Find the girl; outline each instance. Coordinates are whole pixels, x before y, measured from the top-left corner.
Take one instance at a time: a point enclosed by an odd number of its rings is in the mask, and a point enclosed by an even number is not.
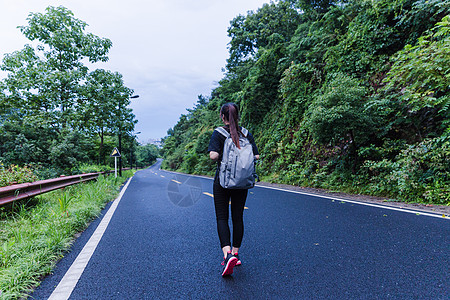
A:
[[[208,149],[211,160],[219,162],[215,177],[213,187],[214,200],[218,234],[224,257],[222,276],[232,275],[234,266],[241,264],[238,253],[243,237],[244,228],[243,219],[243,213],[248,191],[247,189],[226,189],[221,186],[219,182],[219,175],[218,171],[221,163],[224,144],[226,137],[215,130],[212,135]],[[243,136],[241,128],[238,124],[238,108],[236,104],[232,103],[227,103],[222,106],[220,110],[220,116],[225,126],[223,128],[229,132],[235,145],[239,148],[239,135]],[[249,132],[247,138],[252,145],[253,151],[255,159],[259,159],[259,154],[253,136]],[[233,230],[233,244],[231,244],[230,237],[230,229],[228,224],[229,214],[229,203],[231,200],[231,210]]]

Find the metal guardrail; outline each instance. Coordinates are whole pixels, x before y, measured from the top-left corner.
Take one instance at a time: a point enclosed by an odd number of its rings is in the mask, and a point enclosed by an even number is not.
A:
[[[0,187],[0,206],[9,203],[19,200],[28,198],[32,197],[55,190],[63,188],[72,185],[96,179],[99,175],[113,172],[115,171],[109,171],[107,172],[91,173],[68,176],[62,176],[58,178],[36,181],[37,182],[28,183],[16,184],[4,187]],[[121,170],[130,169],[128,168],[124,169]]]

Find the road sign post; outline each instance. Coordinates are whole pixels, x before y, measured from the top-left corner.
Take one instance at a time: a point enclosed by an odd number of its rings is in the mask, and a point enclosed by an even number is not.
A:
[[[115,178],[117,178],[117,157],[114,157],[115,161]]]
[[[115,147],[112,152],[110,156],[110,157],[114,157],[115,161],[115,178],[117,178],[117,158],[120,157],[121,157],[121,155],[118,149]]]

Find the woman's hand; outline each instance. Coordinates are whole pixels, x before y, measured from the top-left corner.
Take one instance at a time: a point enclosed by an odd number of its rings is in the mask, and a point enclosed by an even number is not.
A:
[[[257,161],[260,157],[260,155],[256,155],[254,156]]]
[[[218,153],[214,151],[210,151],[209,156],[210,154],[210,159],[214,160],[212,161],[217,161],[219,158],[219,153]]]

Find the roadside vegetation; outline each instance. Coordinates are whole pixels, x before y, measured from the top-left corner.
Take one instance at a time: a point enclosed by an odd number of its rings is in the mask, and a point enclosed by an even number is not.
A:
[[[76,18],[72,12],[63,6],[56,7],[50,6],[43,12],[31,12],[27,19],[28,25],[18,27],[18,34],[22,33],[30,42],[24,47],[4,56],[0,64],[0,70],[4,73],[0,82],[0,187],[66,175],[112,170],[115,162],[109,156],[114,147],[122,146],[122,167],[145,167],[154,163],[159,155],[159,149],[153,145],[141,145],[136,141],[135,125],[137,121],[129,105],[134,91],[126,86],[120,73],[102,69],[89,69],[86,62],[93,66],[98,62],[106,62],[112,44],[110,40],[86,31],[88,24]],[[0,207],[0,299],[17,299],[26,296],[39,282],[42,276],[50,273],[56,262],[71,245],[76,234],[84,230],[89,222],[99,214],[106,204],[118,195],[120,185],[132,175],[134,171],[124,171],[122,177],[100,176],[97,181],[76,185],[27,200],[19,201]]]
[[[31,12],[27,18],[28,24],[18,28],[17,34],[22,34],[29,40],[29,44],[3,57],[0,66],[3,75],[0,81],[0,162],[7,168],[18,166],[31,166],[40,179],[80,173],[84,164],[114,167],[114,160],[108,158],[113,149],[121,144],[122,167],[139,166],[149,166],[156,157],[149,157],[149,151],[158,156],[156,146],[140,145],[136,140],[135,125],[137,121],[129,105],[134,91],[126,86],[120,73],[102,69],[89,69],[86,62],[93,66],[98,62],[108,61],[108,53],[112,46],[112,41],[86,31],[88,24],[76,18],[72,12],[63,6],[55,7],[50,6],[43,12]],[[12,178],[5,181],[17,181]]]
[[[181,117],[176,125],[169,130],[164,141],[164,168],[199,174],[213,174],[215,166],[209,159],[206,152],[213,128],[222,124],[218,115],[220,106],[227,102],[236,102],[241,108],[241,124],[252,132],[261,153],[258,174],[265,181],[387,197],[399,200],[450,205],[450,0],[347,0],[337,1],[279,0],[234,18],[227,32],[230,38],[229,55],[223,78],[209,96],[200,95],[197,104]]]
[[[118,195],[120,186],[124,183],[126,179],[132,176],[133,171],[124,171],[122,177],[106,176],[100,176],[97,181],[74,185],[67,188],[42,195],[33,199],[11,204],[0,208],[0,299],[18,299],[27,296],[39,283],[43,276],[50,274],[56,263],[70,247],[74,241],[76,234],[83,231],[94,218],[98,216],[107,203],[115,199]]]

